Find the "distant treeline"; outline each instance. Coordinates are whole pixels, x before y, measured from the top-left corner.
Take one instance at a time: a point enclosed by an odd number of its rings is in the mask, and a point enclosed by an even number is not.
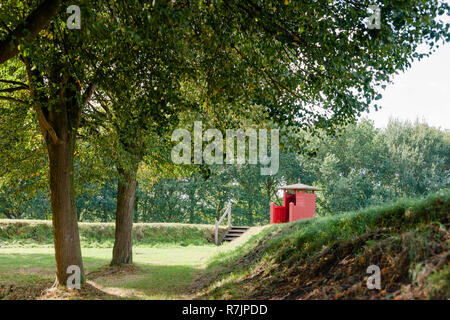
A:
[[[321,187],[323,192],[317,193],[317,214],[322,215],[331,215],[395,200],[402,197],[416,197],[450,186],[450,133],[421,123],[391,121],[385,129],[377,129],[371,121],[363,120],[356,124],[348,125],[335,135],[300,133],[302,145],[286,142],[280,151],[280,164],[278,173],[273,176],[261,176],[258,165],[225,165],[208,167],[207,171],[197,172],[186,177],[160,178],[155,182],[152,177],[140,173],[136,195],[135,222],[213,223],[215,218],[222,214],[226,202],[232,198],[233,223],[245,225],[267,224],[269,220],[269,202],[281,203],[280,195],[277,191],[280,185],[300,182]],[[94,221],[105,222],[114,221],[116,201],[117,180],[112,179],[103,183],[86,182],[78,195],[76,204],[80,221]],[[9,218],[50,219],[48,191],[37,186],[35,191],[18,192],[15,188],[0,188],[0,213]]]

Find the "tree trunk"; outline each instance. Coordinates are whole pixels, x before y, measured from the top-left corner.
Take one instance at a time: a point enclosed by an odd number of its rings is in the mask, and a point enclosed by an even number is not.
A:
[[[74,169],[73,162],[76,137],[76,133],[78,125],[78,106],[76,100],[76,93],[66,89],[66,94],[67,100],[57,105],[54,105],[48,113],[48,120],[57,136],[57,142],[49,136],[44,129],[43,132],[47,145],[49,160],[51,203],[54,239],[55,255],[57,271],[57,280],[60,285],[66,286],[68,277],[73,274],[73,270],[68,272],[68,266],[77,266],[80,271],[80,284],[85,283],[85,277],[82,258],[75,201],[74,184]]]
[[[130,170],[126,170],[121,168],[118,168],[119,177],[117,199],[115,231],[115,240],[111,265],[130,264],[132,263],[132,233],[134,210],[134,205],[137,179],[136,181],[137,166],[136,166]]]
[[[13,213],[11,213],[6,210],[2,212],[6,217],[8,219],[17,219],[17,215]]]
[[[67,268],[72,265],[79,266],[81,273],[80,283],[85,283],[85,278],[80,245],[75,198],[73,187],[73,147],[70,142],[63,142],[59,144],[48,143],[48,149],[50,169],[50,180],[51,202],[54,239],[55,255],[57,271],[57,279],[59,284],[64,286],[67,285],[67,277],[71,275],[67,273]]]
[[[32,67],[31,61],[26,57],[21,57],[26,67],[30,91],[40,128],[47,147],[49,162],[50,193],[52,214],[56,267],[56,283],[63,286],[67,286],[69,277],[75,280],[75,284],[85,283],[85,276],[82,258],[75,202],[74,181],[74,169],[73,162],[76,139],[76,135],[80,122],[82,106],[79,102],[79,97],[81,89],[79,82],[69,74],[62,71],[60,66],[55,65],[51,71],[50,82],[59,86],[58,93],[50,98],[41,92],[37,92],[36,88],[45,88],[44,80],[38,69]],[[92,94],[92,89],[90,86],[89,95],[82,98],[83,102],[88,100]],[[75,279],[78,274],[80,279]]]

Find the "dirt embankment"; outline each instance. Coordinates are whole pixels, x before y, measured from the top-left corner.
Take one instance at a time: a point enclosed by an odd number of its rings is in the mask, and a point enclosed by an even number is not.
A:
[[[256,246],[232,262],[208,271],[209,284],[199,280],[196,286],[203,287],[197,298],[236,299],[450,299],[450,200],[437,197],[421,204],[417,207],[397,207],[390,211],[374,214],[372,219],[364,219],[356,215],[344,222],[337,218],[320,226],[314,230],[312,224],[306,224],[302,227],[292,225],[273,233],[259,241]],[[355,230],[355,235],[347,234],[345,240],[329,241],[326,245],[320,246],[323,234],[343,225],[352,225],[348,230]],[[381,289],[368,289],[367,280],[373,274],[366,269],[373,264],[380,268]],[[310,250],[307,254],[302,251],[315,246],[319,249]]]

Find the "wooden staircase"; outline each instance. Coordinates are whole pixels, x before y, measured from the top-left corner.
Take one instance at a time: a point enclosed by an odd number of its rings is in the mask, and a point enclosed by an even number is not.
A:
[[[238,238],[249,229],[249,227],[243,226],[231,226],[226,233],[222,240],[223,243],[225,241],[230,242]]]
[[[216,217],[214,232],[214,244],[219,245],[225,241],[230,242],[238,238],[250,228],[245,226],[231,226],[231,201],[229,201],[226,209],[224,213],[218,221]],[[228,217],[227,225],[228,229],[226,233],[222,239],[219,239],[219,227],[222,222],[225,218],[224,217]]]

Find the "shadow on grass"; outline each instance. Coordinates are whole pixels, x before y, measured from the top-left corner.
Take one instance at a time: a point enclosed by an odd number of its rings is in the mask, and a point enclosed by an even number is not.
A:
[[[0,253],[0,281],[2,280],[5,273],[22,274],[30,274],[34,273],[45,274],[49,273],[54,274],[56,270],[54,254],[46,253]],[[109,259],[101,258],[83,257],[83,262],[85,269],[90,270],[97,268],[108,263],[109,263]]]
[[[191,295],[188,289],[194,278],[201,270],[192,266],[176,265],[164,265],[138,264],[134,266],[108,267],[109,259],[88,257],[84,257],[84,264],[87,275],[87,282],[80,291],[56,289],[50,289],[55,279],[55,262],[53,254],[47,253],[0,253],[0,299],[182,299],[188,299]]]
[[[119,272],[108,272],[105,274],[96,275],[94,274],[88,275],[88,280],[90,280],[107,292],[124,298],[133,299],[188,299],[191,295],[189,289],[193,280],[202,270],[191,266],[175,265],[153,265],[137,264],[133,271]],[[108,270],[113,269],[109,267],[104,268]]]

